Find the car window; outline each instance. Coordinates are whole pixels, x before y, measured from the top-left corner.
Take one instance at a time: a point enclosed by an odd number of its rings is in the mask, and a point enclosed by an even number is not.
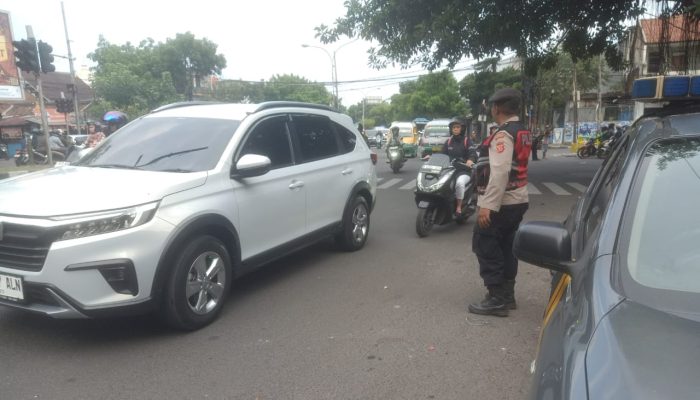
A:
[[[700,241],[700,215],[697,201],[700,197],[700,137],[662,140],[647,147],[634,184],[627,219],[626,273],[629,278],[627,287],[633,286],[637,289],[633,293],[654,302],[663,301],[670,309],[679,305],[671,303],[688,295],[694,296],[694,301],[684,303],[697,313],[698,307],[697,296],[700,292],[700,253],[697,248]]]
[[[352,151],[355,149],[357,138],[356,134],[355,134],[341,125],[337,123],[333,122],[333,126],[338,134],[340,138],[341,149],[341,153],[347,153]],[[369,147],[368,137],[361,135],[365,141],[368,147]]]
[[[239,125],[240,121],[222,119],[202,118],[150,117],[137,120],[123,127],[109,137],[89,154],[82,158],[76,165],[92,167],[123,168],[168,172],[193,172],[210,170],[214,168]]]
[[[604,213],[606,209],[611,196],[612,192],[620,177],[623,165],[626,158],[629,141],[629,137],[625,137],[616,150],[611,156],[598,178],[597,187],[594,194],[589,203],[583,219],[584,225],[583,237],[586,241],[600,224]]]
[[[338,141],[336,135],[331,126],[330,121],[327,117],[306,115],[304,116],[293,116],[294,129],[302,161],[311,161],[326,158],[339,154]]]
[[[293,161],[288,131],[286,121],[287,117],[279,116],[263,120],[256,125],[247,137],[245,143],[242,148],[240,155],[251,154],[256,154],[266,156],[271,160],[271,168],[278,168],[291,165]]]
[[[639,178],[640,190],[635,204],[629,243],[628,266],[630,274],[638,283],[651,287],[672,290],[682,290],[700,293],[700,253],[697,249],[700,242],[700,215],[697,211],[700,194],[700,138],[658,142],[648,148]]]
[[[449,128],[447,124],[443,125],[435,125],[427,126],[425,129],[425,136],[428,137],[446,137],[450,136]]]

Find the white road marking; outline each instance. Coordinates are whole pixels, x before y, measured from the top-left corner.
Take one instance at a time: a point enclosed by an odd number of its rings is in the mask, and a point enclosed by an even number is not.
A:
[[[392,178],[377,187],[379,189],[385,189],[389,188],[402,181],[402,179],[398,178]]]
[[[587,190],[587,187],[581,184],[573,182],[567,182],[566,184],[583,193],[584,192]]]
[[[528,194],[533,195],[539,195],[543,194],[531,183],[528,183],[527,186]]]
[[[415,179],[404,185],[399,188],[401,190],[405,190],[414,189],[416,186],[416,181]]]
[[[571,195],[571,194],[560,186],[554,183],[548,182],[544,182],[543,185],[545,186],[555,194],[558,195]]]

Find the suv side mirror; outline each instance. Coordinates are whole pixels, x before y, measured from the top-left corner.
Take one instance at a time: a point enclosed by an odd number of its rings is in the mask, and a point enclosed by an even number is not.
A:
[[[533,221],[521,225],[515,236],[514,245],[514,253],[518,259],[537,266],[568,274],[573,275],[571,255],[571,238],[569,232],[561,223],[540,221]]]
[[[271,160],[266,156],[254,154],[246,154],[241,157],[232,169],[230,176],[235,179],[259,176],[263,175],[270,171],[271,167]]]

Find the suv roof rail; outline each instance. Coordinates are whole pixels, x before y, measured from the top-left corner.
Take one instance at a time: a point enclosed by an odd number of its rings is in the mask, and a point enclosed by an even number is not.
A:
[[[211,101],[185,101],[181,102],[178,102],[164,105],[157,108],[151,111],[151,113],[155,113],[171,109],[188,106],[199,105],[203,105],[222,104],[221,102]]]
[[[336,111],[328,106],[320,104],[309,103],[293,101],[270,101],[266,102],[260,103],[258,108],[254,111],[257,112],[270,109],[288,107],[297,107],[304,108],[319,109],[329,111]]]

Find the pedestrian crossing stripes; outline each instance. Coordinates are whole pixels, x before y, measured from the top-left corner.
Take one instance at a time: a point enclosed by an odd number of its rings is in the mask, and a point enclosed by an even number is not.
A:
[[[539,182],[537,183],[529,182],[527,186],[529,195],[535,196],[542,195],[548,195],[553,194],[559,196],[570,196],[587,191],[587,186],[583,184],[575,182],[558,183],[550,182]],[[377,180],[378,184],[377,189],[411,190],[415,189],[416,181],[415,179],[406,180],[405,178],[391,178],[386,180],[378,176]]]

